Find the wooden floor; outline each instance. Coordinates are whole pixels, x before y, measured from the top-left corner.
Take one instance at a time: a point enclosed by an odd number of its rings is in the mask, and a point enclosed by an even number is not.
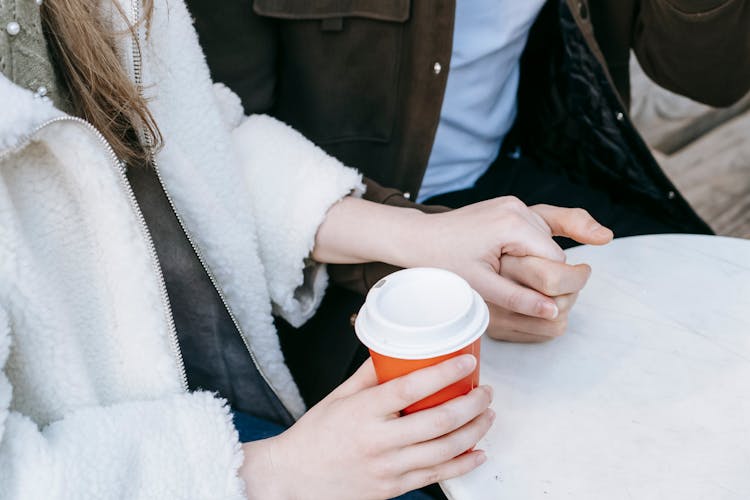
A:
[[[634,62],[632,67],[633,81],[633,100],[632,117],[669,176],[697,211],[714,229],[718,234],[750,238],[750,96],[731,108],[719,110],[710,108],[672,94],[654,85]]]

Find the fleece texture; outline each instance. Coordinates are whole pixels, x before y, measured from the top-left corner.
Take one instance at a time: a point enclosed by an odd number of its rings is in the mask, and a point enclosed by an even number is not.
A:
[[[242,483],[236,474],[243,457],[224,402],[207,393],[186,393],[180,375],[180,362],[170,326],[168,304],[148,236],[120,168],[107,145],[90,126],[70,119],[50,104],[0,77],[0,418],[0,499],[134,498],[242,499]],[[325,268],[308,260],[316,232],[328,209],[344,196],[362,192],[361,176],[339,164],[288,127],[268,117],[243,117],[238,98],[223,86],[213,86],[185,5],[179,0],[157,0],[149,38],[141,31],[144,88],[165,140],[156,158],[160,176],[179,216],[258,360],[259,367],[285,406],[297,417],[306,410],[284,361],[273,325],[273,309],[298,325],[312,314],[327,281]],[[131,41],[124,37],[120,51],[125,65],[135,79]],[[101,11],[117,24],[111,7]]]
[[[260,254],[263,259],[270,294],[277,314],[281,315],[294,326],[299,326],[312,316],[319,304],[323,294],[318,292],[327,285],[327,275],[321,267],[304,260],[313,249],[317,227],[321,224],[331,205],[347,195],[361,196],[365,189],[358,173],[341,165],[338,161],[317,148],[309,148],[307,139],[287,125],[267,116],[252,116],[233,132],[246,177],[247,185],[255,194],[251,199],[259,233],[263,236],[259,241]],[[280,191],[273,188],[276,175],[284,179],[284,189]],[[286,255],[277,251],[283,248],[293,249],[296,254]],[[321,192],[314,187],[322,180],[327,188]],[[274,164],[276,171],[270,176],[267,167]],[[311,165],[315,168],[299,168],[300,164]],[[303,276],[310,285],[304,287]]]

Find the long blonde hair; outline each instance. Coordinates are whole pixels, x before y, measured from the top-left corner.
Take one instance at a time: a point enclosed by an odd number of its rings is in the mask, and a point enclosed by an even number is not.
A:
[[[46,33],[59,69],[69,92],[75,113],[95,126],[106,138],[120,159],[130,165],[141,164],[149,161],[152,147],[156,147],[161,141],[161,135],[145,99],[122,65],[115,48],[118,36],[134,36],[136,27],[130,26],[127,33],[115,33],[97,14],[99,2],[90,0],[46,0],[42,6],[42,17]],[[143,0],[143,22],[149,23],[153,9],[153,0]],[[144,131],[149,139],[144,145],[139,139]],[[125,16],[117,2],[113,1],[120,14]]]

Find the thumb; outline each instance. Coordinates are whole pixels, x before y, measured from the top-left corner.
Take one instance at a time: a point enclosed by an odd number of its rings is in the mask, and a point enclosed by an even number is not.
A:
[[[331,398],[337,399],[353,395],[371,387],[378,385],[378,382],[371,357],[367,359],[353,375],[335,389],[326,399]]]
[[[609,243],[613,238],[613,232],[596,221],[586,210],[579,208],[564,208],[540,204],[529,208],[543,218],[550,228],[554,236],[561,236],[570,238],[582,244],[597,245],[603,245]]]

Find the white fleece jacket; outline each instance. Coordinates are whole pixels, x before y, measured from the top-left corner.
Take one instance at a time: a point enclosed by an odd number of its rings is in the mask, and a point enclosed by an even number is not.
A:
[[[0,379],[0,499],[243,499],[243,486],[236,473],[243,456],[225,403],[207,393],[187,393],[181,378],[181,366],[164,291],[146,231],[123,176],[106,143],[90,125],[78,122],[0,76]],[[298,417],[305,408],[282,357],[272,320],[272,309],[297,325],[313,314],[326,283],[325,268],[306,264],[318,228],[330,206],[346,195],[363,191],[360,175],[329,157],[290,128],[266,116],[243,117],[239,101],[228,89],[213,86],[186,9],[181,0],[157,0],[149,40],[142,36],[143,80],[153,113],[166,141],[156,159],[165,187],[255,353],[261,369],[287,408]],[[123,63],[133,72],[129,39],[122,46]],[[111,4],[104,1],[102,14],[116,20]]]

